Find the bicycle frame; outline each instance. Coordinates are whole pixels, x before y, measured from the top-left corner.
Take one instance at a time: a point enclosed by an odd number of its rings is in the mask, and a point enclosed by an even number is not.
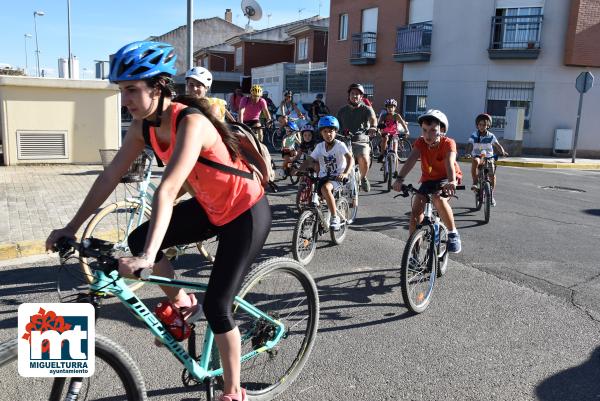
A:
[[[196,361],[195,357],[189,354],[180,343],[175,340],[153,313],[127,285],[117,272],[113,271],[107,274],[100,270],[93,270],[96,280],[90,286],[92,294],[102,293],[108,291],[120,300],[138,320],[142,321],[155,337],[161,341],[192,375],[196,380],[201,381],[223,375],[223,369],[209,370],[211,352],[214,345],[214,335],[209,325],[206,329],[200,360]],[[275,347],[283,337],[286,331],[285,325],[279,321],[272,318],[237,295],[234,300],[237,306],[258,320],[264,319],[277,327],[275,337],[263,346],[246,354],[241,356],[241,363]],[[152,275],[143,281],[150,284],[192,289],[203,292],[207,291],[207,284],[189,282]]]

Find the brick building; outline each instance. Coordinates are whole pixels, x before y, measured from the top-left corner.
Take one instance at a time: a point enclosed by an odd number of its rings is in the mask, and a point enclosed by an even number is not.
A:
[[[377,111],[388,96],[398,99],[405,117],[411,122],[427,108],[438,108],[446,112],[450,121],[450,134],[460,143],[465,143],[474,128],[474,117],[481,112],[487,112],[494,116],[494,130],[499,137],[504,137],[511,122],[513,108],[518,108],[521,137],[517,138],[526,153],[551,154],[556,144],[557,130],[574,131],[579,95],[574,86],[576,77],[583,71],[588,71],[600,78],[600,1],[592,0],[403,0],[391,2],[383,0],[331,0],[330,20],[331,36],[328,52],[327,98],[334,111],[346,102],[346,86],[351,82],[362,82],[371,96]],[[594,114],[600,107],[600,90],[597,86],[585,94],[579,132],[578,157],[600,156],[600,143],[597,139]]]

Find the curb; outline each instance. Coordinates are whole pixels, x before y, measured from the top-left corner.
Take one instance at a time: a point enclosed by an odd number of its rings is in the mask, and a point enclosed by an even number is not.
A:
[[[45,246],[45,240],[28,240],[15,243],[8,243],[0,244],[0,261],[4,261],[8,260],[31,256],[47,254]],[[110,230],[96,233],[97,238],[101,238],[110,241],[117,241],[117,230]],[[76,237],[81,238],[81,233],[78,232]]]
[[[0,260],[7,260],[30,256],[45,254],[46,252],[45,245],[45,241],[41,240],[30,240],[26,241],[22,241],[17,243],[0,244]]]
[[[555,163],[535,162],[513,161],[499,161],[495,164],[499,165],[506,166],[530,168],[542,168],[565,169],[588,170],[600,170],[600,164],[594,163]]]
[[[526,168],[540,168],[563,169],[588,170],[600,170],[600,163],[571,163],[543,162],[523,161],[499,160],[495,164],[501,166],[506,166]],[[459,158],[458,161],[463,162],[470,162],[471,158]]]

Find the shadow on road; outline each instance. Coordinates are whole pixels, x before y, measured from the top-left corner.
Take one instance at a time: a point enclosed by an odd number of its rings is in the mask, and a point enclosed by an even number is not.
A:
[[[600,400],[600,348],[598,346],[587,361],[581,365],[570,368],[563,371],[548,378],[536,387],[536,394],[539,400],[546,401],[565,401],[596,400]]]
[[[394,269],[384,269],[335,274],[321,277],[314,279],[319,290],[320,308],[320,332],[326,332],[339,331],[362,327],[373,326],[403,319],[414,315],[403,308],[402,297],[398,290],[398,296],[393,298],[399,302],[385,303],[377,300],[377,298],[391,293],[399,288],[399,271]],[[393,311],[384,313],[379,316],[373,314],[371,310],[379,310],[383,307],[388,307]],[[368,312],[364,313],[366,307]]]
[[[590,215],[595,216],[596,216],[600,217],[600,209],[584,209],[583,212]]]

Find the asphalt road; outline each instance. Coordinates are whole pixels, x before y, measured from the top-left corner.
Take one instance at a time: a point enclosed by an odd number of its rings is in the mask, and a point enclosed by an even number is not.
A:
[[[383,192],[377,184],[368,195],[362,195],[358,220],[341,246],[331,246],[324,236],[309,268],[317,283],[321,302],[320,329],[315,347],[302,375],[279,400],[557,400],[600,400],[600,322],[598,242],[600,235],[599,172],[505,168],[499,169],[498,202],[489,225],[481,225],[482,212],[473,212],[473,195],[466,190],[454,204],[464,252],[451,256],[448,274],[437,282],[433,303],[424,314],[412,317],[402,303],[398,266],[406,238],[409,201]],[[202,392],[189,392],[180,381],[181,367],[163,348],[156,348],[140,324],[125,316],[123,307],[110,300],[103,306],[97,330],[124,346],[143,371],[150,400],[181,400],[204,399]],[[56,301],[55,284],[58,274],[57,259],[40,259],[18,266],[11,263],[0,264],[0,342],[15,337],[16,307],[21,302]],[[274,215],[273,229],[261,258],[289,255],[295,214],[291,208],[293,189],[284,187],[281,193],[271,196]],[[31,379],[20,379],[15,369],[0,369],[0,400],[43,399],[34,389]],[[178,275],[206,280],[206,270],[182,267],[199,265],[199,257],[192,255],[178,260]],[[153,307],[162,297],[159,290],[145,286],[139,292]],[[545,185],[586,191],[584,192],[543,189]],[[370,177],[379,177],[377,164]]]

